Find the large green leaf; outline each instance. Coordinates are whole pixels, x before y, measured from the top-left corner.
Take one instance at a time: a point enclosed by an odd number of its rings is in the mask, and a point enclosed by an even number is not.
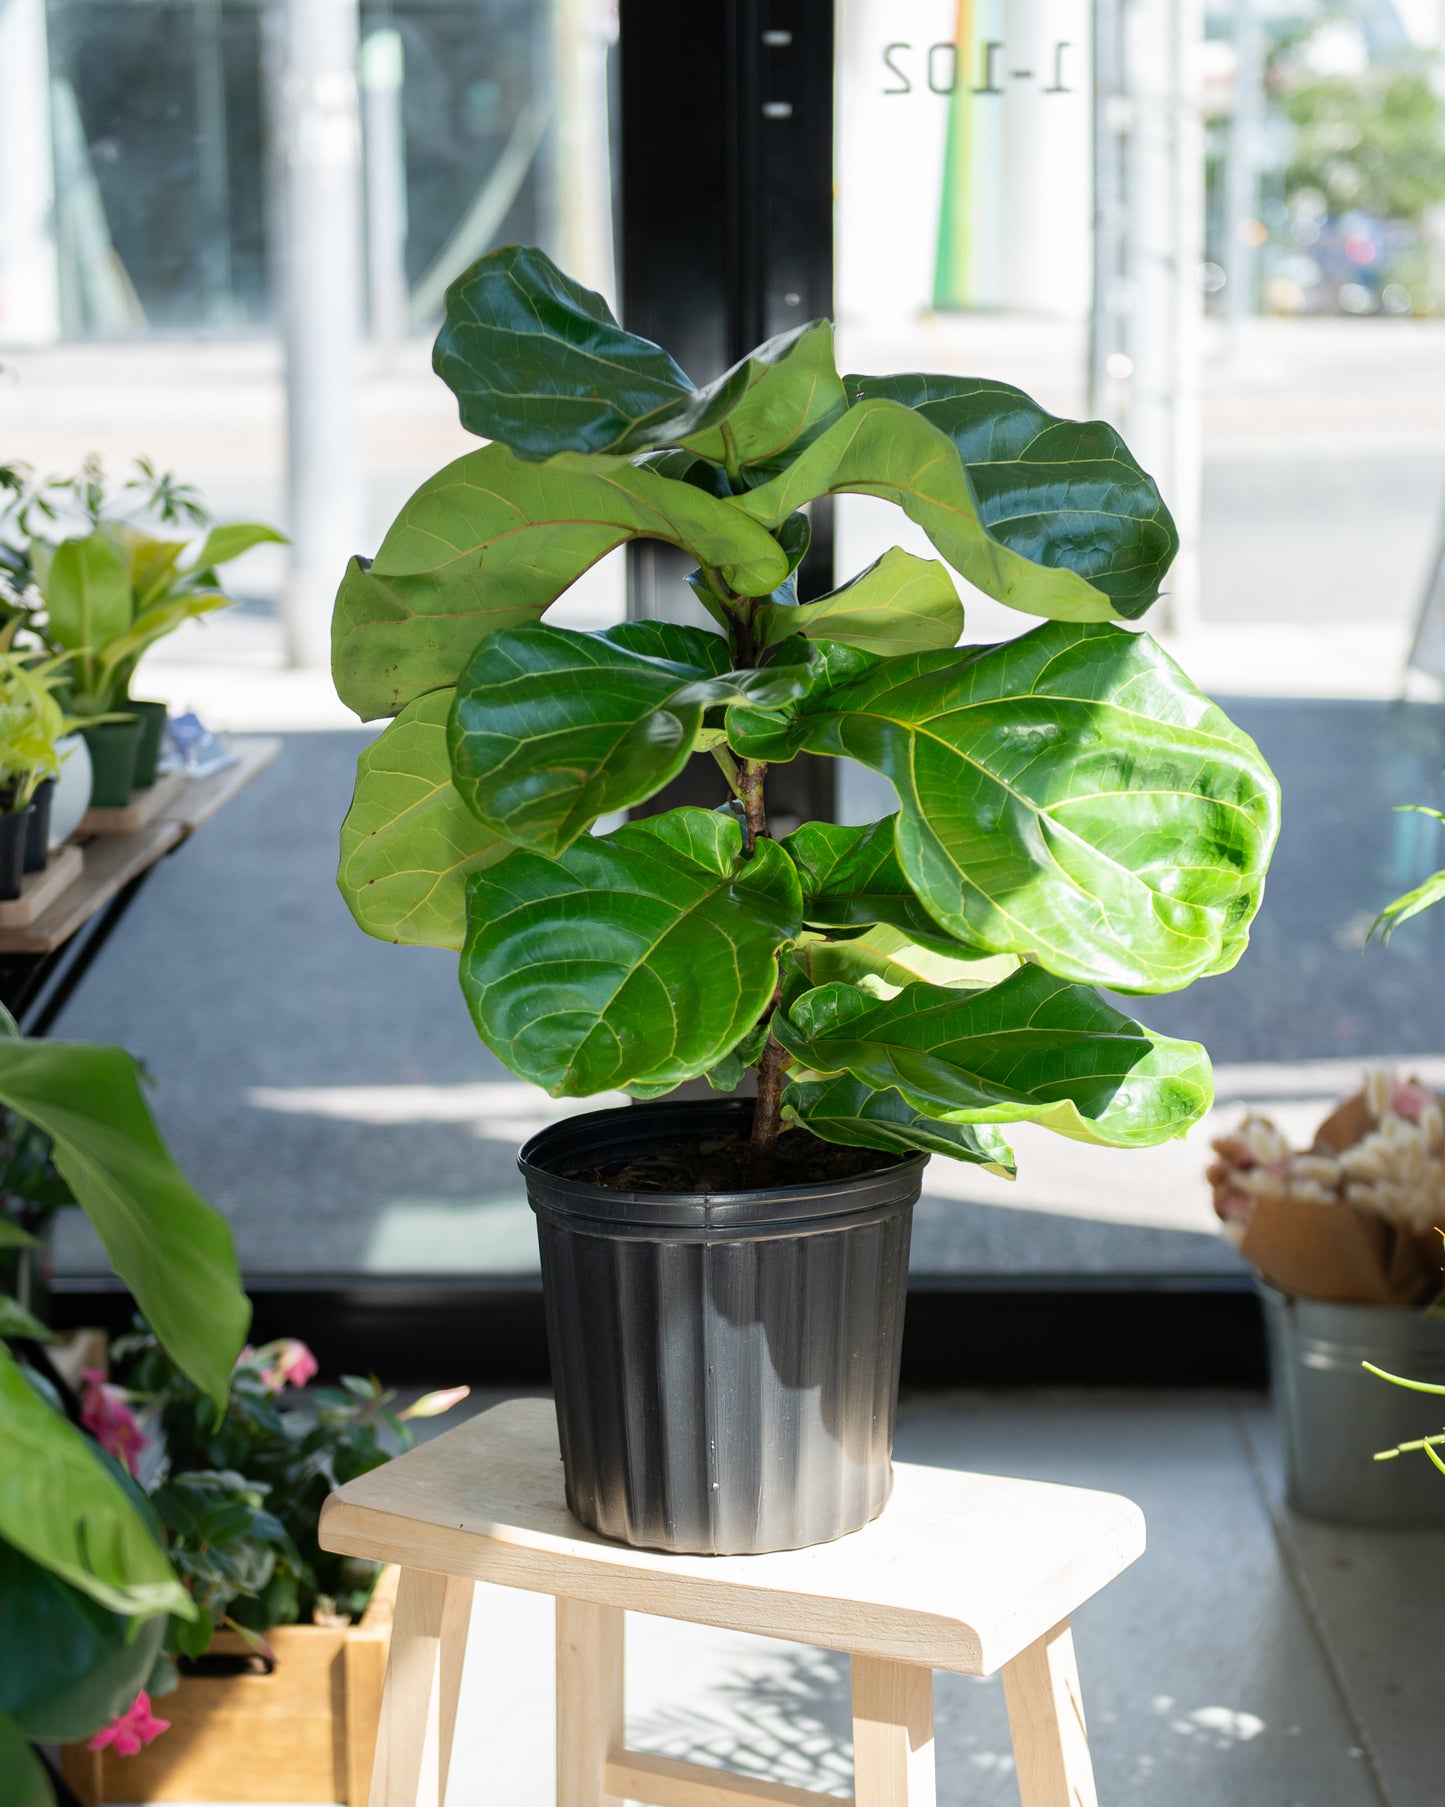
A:
[[[783,1092],[782,1107],[784,1118],[800,1124],[819,1138],[840,1144],[895,1150],[902,1153],[939,1153],[958,1160],[982,1165],[1001,1177],[1013,1179],[1016,1170],[1012,1151],[1002,1134],[990,1124],[950,1123],[925,1115],[894,1089],[877,1090],[845,1073],[829,1079],[788,1083]]]
[[[540,459],[562,450],[611,453],[633,447],[640,425],[673,413],[695,393],[687,376],[660,347],[619,327],[602,297],[565,276],[541,250],[511,245],[481,258],[447,288],[444,320],[433,353],[433,368],[458,398],[461,423],[469,432],[507,444],[522,457]]]
[[[706,706],[745,699],[768,707],[798,694],[803,684],[798,668],[729,672],[726,642],[709,631],[667,623],[637,622],[592,635],[538,625],[492,635],[479,645],[458,686],[448,733],[455,786],[484,827],[550,856],[575,840],[599,815],[643,802],[679,773],[695,746]]]
[[[12,1718],[30,1737],[47,1742],[69,1742],[89,1737],[127,1709],[146,1685],[166,1634],[167,1616],[157,1613],[137,1625],[134,1619],[108,1610],[84,1592],[0,1539],[0,1713]],[[0,1799],[9,1807],[11,1797],[0,1791]]]
[[[889,399],[859,402],[824,432],[781,475],[725,504],[772,528],[813,497],[841,492],[873,495],[896,503],[927,535],[952,566],[980,590],[1008,606],[1039,616],[1078,621],[1102,621],[1143,612],[1146,602],[1116,606],[1103,586],[1125,562],[1142,563],[1152,552],[1154,525],[1138,523],[1134,550],[1115,545],[1095,558],[1075,547],[1074,561],[1086,569],[1038,563],[988,529],[968,475],[950,438],[920,414]],[[1060,508],[1071,506],[1067,489],[1058,496]]]
[[[1150,1146],[1180,1135],[1201,1118],[1213,1099],[1207,1055],[1197,1044],[1160,1037],[1115,1010],[1091,989],[1070,984],[1034,966],[1025,966],[993,987],[973,992],[916,983],[883,1003],[850,986],[833,984],[806,993],[775,1021],[774,1033],[801,1067],[822,1076],[846,1073],[879,1091],[895,1089],[924,1116],[958,1124],[1034,1120],[1070,1138],[1121,1147]]]
[[[510,852],[510,843],[482,827],[453,785],[445,731],[455,692],[449,689],[431,692],[412,703],[359,755],[353,801],[342,827],[338,887],[360,928],[377,938],[394,943],[432,945],[460,950],[466,935],[466,877]]]
[[[759,646],[769,647],[799,633],[811,639],[831,641],[876,655],[887,656],[954,647],[963,631],[964,611],[951,577],[944,565],[892,548],[848,584],[809,604],[768,601],[757,612]]]
[[[46,575],[44,589],[49,633],[56,645],[71,651],[98,653],[129,628],[133,611],[128,549],[114,533],[102,528],[83,537],[67,539],[55,548]]]
[[[112,1612],[141,1616],[174,1612],[189,1618],[196,1612],[149,1527],[83,1435],[38,1396],[6,1349],[0,1344],[0,1443],[6,1455],[0,1466],[0,1539],[78,1588]]]
[[[461,962],[462,988],[483,1041],[512,1071],[559,1096],[585,1096],[608,1088],[678,1084],[715,1066],[761,1016],[777,984],[777,954],[799,931],[801,904],[794,867],[777,845],[760,839],[751,861],[741,857],[741,828],[729,814],[686,808],[627,825],[606,837],[583,837],[554,860],[523,849],[468,880],[468,941]]]
[[[795,738],[812,751],[855,758],[892,779],[902,806],[894,844],[904,877],[934,920],[962,941],[985,951],[1019,954],[1067,978],[1133,991],[1169,991],[1232,964],[1242,950],[1277,831],[1278,787],[1253,742],[1197,691],[1149,637],[1106,625],[1047,623],[1004,645],[880,661],[855,681],[803,702]]]
[[[1144,473],[1116,431],[1105,422],[1077,422],[1052,416],[1019,389],[994,381],[950,376],[906,375],[879,377],[850,375],[845,381],[849,400],[887,398],[909,407],[951,439],[966,470],[982,522],[995,539],[1038,565],[1074,570],[1111,598],[1120,616],[1135,619],[1157,599],[1164,574],[1178,550],[1178,535],[1153,480]]]
[[[958,940],[928,913],[909,884],[895,851],[895,832],[899,818],[893,815],[860,827],[826,823],[806,823],[780,842],[797,866],[804,897],[804,920],[810,927],[834,930],[862,929],[873,924],[888,924],[918,942],[958,953]]]
[[[888,924],[877,923],[842,940],[808,935],[792,955],[805,970],[813,987],[834,982],[848,983],[879,997],[890,996],[909,984],[923,982],[941,986],[976,989],[995,984],[1018,968],[1016,956],[971,953],[957,943],[953,952],[944,952],[939,942],[924,945]]]
[[[110,1046],[0,1038],[0,1101],[52,1137],[54,1164],[96,1229],[113,1266],[176,1364],[222,1409],[228,1396],[231,1371],[249,1325],[250,1306],[241,1288],[230,1230],[224,1219],[189,1186],[168,1151],[143,1096],[136,1062],[121,1049]]]
[[[769,532],[703,489],[618,458],[562,454],[543,464],[525,464],[498,443],[467,455],[438,472],[406,503],[369,569],[354,562],[339,591],[333,621],[333,677],[342,700],[365,719],[395,713],[421,693],[454,684],[474,649],[485,635],[535,619],[604,554],[635,538],[652,538],[679,545],[742,594],[766,594],[782,582],[788,570],[786,554]]]
[[[26,1734],[7,1716],[0,1712],[0,1799],[9,1807],[55,1807],[55,1796],[47,1773]]]
[[[847,401],[833,360],[833,329],[830,321],[819,320],[767,341],[697,397],[692,411],[717,422],[686,431],[681,443],[690,451],[712,463],[732,468],[767,472],[806,446],[846,411]],[[718,412],[717,397],[725,400],[726,413]]]

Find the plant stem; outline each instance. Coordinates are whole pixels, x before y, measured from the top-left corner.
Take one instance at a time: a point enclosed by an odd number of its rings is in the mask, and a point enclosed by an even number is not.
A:
[[[767,768],[763,761],[744,759],[741,763],[735,788],[744,810],[744,856],[751,859],[758,839],[768,835],[764,797],[764,780]]]
[[[724,451],[724,467],[732,490],[736,493],[742,489],[741,465],[738,456],[734,435],[730,424],[725,421],[721,426],[721,435]]]
[[[785,1068],[788,1063],[788,1054],[770,1033],[757,1067],[758,1093],[749,1145],[746,1182],[749,1187],[756,1187],[765,1182],[768,1162],[781,1129],[780,1107]]]

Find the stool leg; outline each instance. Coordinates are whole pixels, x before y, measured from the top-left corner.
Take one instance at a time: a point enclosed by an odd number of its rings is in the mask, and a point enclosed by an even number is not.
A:
[[[857,1807],[936,1807],[933,1735],[932,1668],[857,1655],[852,1657],[852,1704],[854,1747],[854,1796]]]
[[[401,1573],[394,1615],[368,1807],[444,1807],[448,1773],[474,1583],[426,1571],[407,1569]]]
[[[556,1705],[557,1807],[621,1807],[620,1798],[605,1792],[605,1770],[609,1759],[622,1751],[624,1727],[624,1612],[561,1595],[556,1598],[557,1697]]]
[[[1003,1667],[1004,1680],[1022,1807],[1098,1807],[1070,1624],[1065,1620]]]

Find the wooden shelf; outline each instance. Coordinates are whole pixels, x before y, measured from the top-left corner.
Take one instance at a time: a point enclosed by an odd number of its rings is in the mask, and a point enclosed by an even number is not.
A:
[[[53,851],[44,870],[27,873],[23,877],[21,895],[14,900],[0,901],[0,929],[25,927],[54,905],[82,875],[83,861],[81,850],[74,845],[66,845]]]
[[[84,856],[79,874],[56,899],[23,926],[0,927],[0,955],[46,955],[61,947],[123,887],[205,824],[277,756],[283,743],[278,736],[256,736],[231,741],[237,762],[206,778],[157,781],[160,804],[145,808],[147,818],[133,832],[97,834],[76,851]],[[84,836],[85,824],[76,833]]]
[[[124,808],[92,807],[83,816],[74,837],[83,842],[98,836],[118,836],[134,834],[156,819],[174,819],[175,809],[189,781],[182,774],[166,774],[157,778],[152,786],[133,792],[130,802]]]

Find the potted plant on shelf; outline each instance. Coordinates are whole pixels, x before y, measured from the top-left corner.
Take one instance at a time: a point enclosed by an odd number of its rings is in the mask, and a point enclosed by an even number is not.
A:
[[[345,1376],[340,1388],[311,1387],[303,1400],[295,1393],[317,1373],[316,1361],[303,1343],[289,1338],[241,1351],[222,1418],[144,1326],[112,1345],[113,1380],[89,1372],[85,1405],[105,1444],[139,1478],[166,1533],[167,1553],[198,1611],[168,1622],[163,1649],[171,1665],[163,1709],[167,1736],[139,1752],[118,1753],[112,1741],[71,1745],[64,1753],[64,1775],[84,1804],[175,1799],[240,1801],[274,1799],[281,1754],[287,1799],[366,1803],[393,1596],[376,1565],[322,1551],[316,1539],[320,1508],[330,1489],[389,1460],[412,1442],[409,1420],[435,1416],[466,1395],[465,1387],[427,1396],[400,1413],[375,1378]]]
[[[141,655],[185,622],[231,604],[216,569],[258,544],[285,540],[271,527],[251,523],[214,524],[192,489],[140,460],[138,473],[116,496],[109,493],[100,466],[93,459],[71,480],[34,486],[12,512],[22,540],[8,579],[11,595],[24,607],[27,623],[53,653],[71,655],[69,708],[80,719],[94,767],[93,805],[124,808],[133,790],[154,783],[165,722],[165,705],[131,698],[130,688]],[[185,538],[161,538],[146,530],[148,524],[209,529],[198,549]],[[78,517],[88,530],[54,540],[49,536]]]
[[[336,597],[332,667],[339,694],[362,718],[395,717],[364,753],[341,838],[340,887],[362,929],[382,939],[458,949],[462,990],[482,1040],[516,1074],[564,1097],[621,1089],[640,1103],[555,1125],[526,1144],[521,1161],[539,1226],[559,1426],[571,1509],[597,1531],[648,1546],[715,1552],[791,1547],[846,1533],[880,1511],[887,1497],[911,1209],[930,1153],[1013,1171],[1005,1125],[1027,1119],[1071,1137],[1133,1148],[1182,1134],[1208,1107],[1212,1083],[1202,1048],[1151,1033],[1096,991],[1166,992],[1233,965],[1244,949],[1277,827],[1277,787],[1256,748],[1132,622],[1152,604],[1178,541],[1159,493],[1109,426],[1056,420],[1011,386],[951,376],[838,376],[826,320],[771,341],[703,389],[534,249],[489,254],[452,286],[434,360],[469,429],[493,442],[449,464],[409,499],[372,561],[353,560]],[[965,612],[947,566],[895,549],[826,597],[798,598],[810,502],[843,490],[895,501],[964,579],[1038,622],[1004,645],[958,645]],[[546,608],[609,550],[647,536],[685,548],[710,629],[647,620],[583,634],[541,623]],[[810,823],[778,841],[768,832],[768,769],[802,751],[858,760],[894,783],[898,812],[862,828]],[[717,761],[720,807],[674,809],[597,834],[599,817],[646,804],[699,751]],[[667,1104],[664,1094],[701,1074],[728,1090],[751,1068],[758,1098]]]
[[[159,1727],[149,1703],[168,1620],[198,1613],[166,1556],[162,1526],[129,1473],[95,1440],[83,1409],[46,1353],[51,1339],[25,1268],[35,1249],[34,1224],[64,1196],[78,1204],[91,1220],[119,1277],[128,1286],[170,1354],[214,1412],[221,1408],[251,1314],[240,1286],[229,1229],[177,1170],[145,1103],[137,1064],[118,1047],[27,1041],[0,1010],[0,1106],[25,1128],[22,1136],[7,1131],[6,1192],[0,1200],[0,1526],[0,1800],[8,1807],[54,1807],[50,1773],[34,1746],[106,1734],[138,1742]]]

